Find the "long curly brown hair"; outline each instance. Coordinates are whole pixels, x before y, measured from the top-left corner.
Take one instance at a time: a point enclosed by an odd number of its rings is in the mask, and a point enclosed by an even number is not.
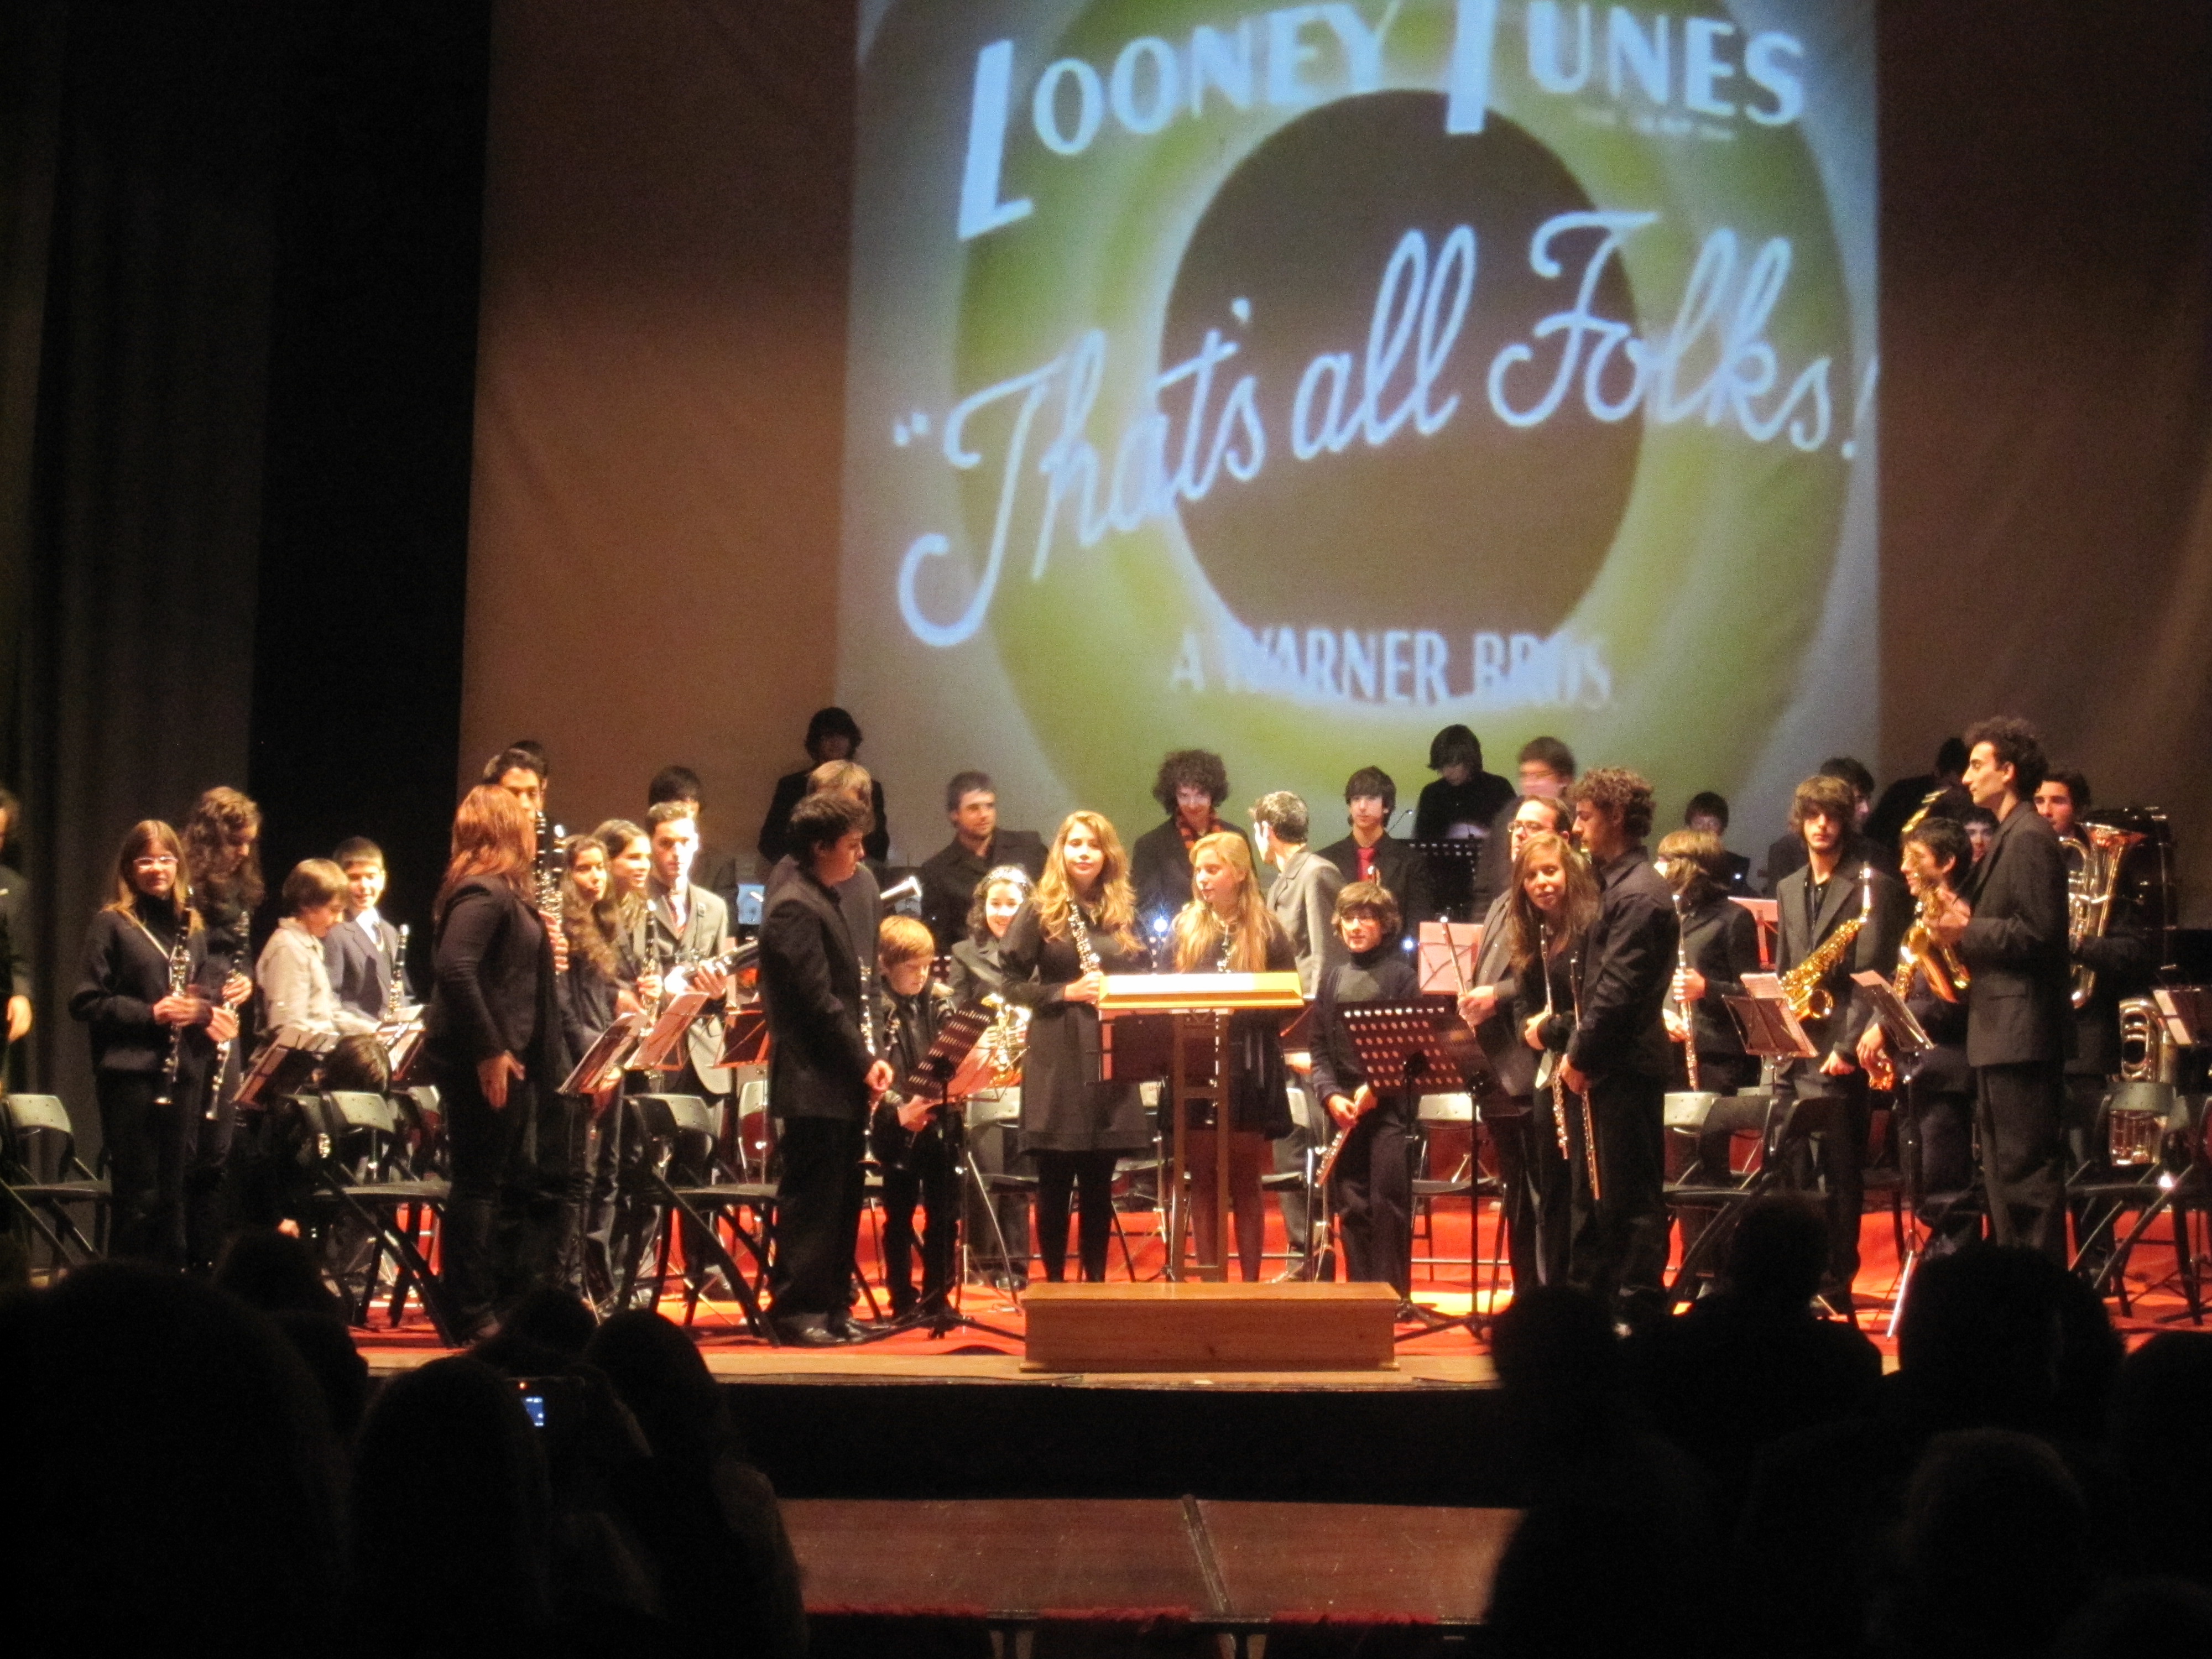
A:
[[[185,870],[191,887],[210,902],[248,914],[259,906],[266,890],[258,858],[261,817],[257,804],[238,789],[218,786],[204,791],[188,815],[181,832]],[[234,844],[242,836],[249,839],[242,858],[236,854]]]
[[[1600,908],[1600,891],[1588,859],[1560,835],[1540,831],[1528,837],[1512,864],[1510,959],[1516,971],[1524,971],[1535,957],[1540,933],[1551,957],[1556,957],[1583,934],[1595,919]],[[1555,921],[1542,916],[1527,895],[1527,878],[1539,863],[1555,859],[1562,864],[1566,879],[1563,915]]]
[[[569,836],[565,843],[568,870],[562,881],[563,929],[572,951],[611,981],[619,979],[617,945],[622,927],[620,896],[614,890],[611,870],[605,896],[594,903],[587,900],[574,878],[579,857],[589,852],[605,861],[608,856],[605,844],[594,833]]]

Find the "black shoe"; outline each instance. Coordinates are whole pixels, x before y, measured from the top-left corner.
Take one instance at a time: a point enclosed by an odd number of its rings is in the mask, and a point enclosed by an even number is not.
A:
[[[790,1346],[822,1347],[844,1345],[849,1339],[839,1334],[822,1315],[793,1315],[776,1320],[774,1327],[781,1344]]]

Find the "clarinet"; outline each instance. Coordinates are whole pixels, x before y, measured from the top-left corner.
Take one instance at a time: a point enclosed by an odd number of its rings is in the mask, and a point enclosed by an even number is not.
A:
[[[402,923],[398,930],[397,942],[387,992],[387,1012],[396,1018],[404,1007],[406,1000],[406,984],[404,969],[410,933],[409,926]]]
[[[183,996],[190,987],[190,909],[179,908],[177,938],[167,956],[168,994],[171,997]],[[173,1104],[179,1068],[184,1026],[172,1025],[161,1084],[154,1103],[163,1107]]]
[[[557,918],[562,914],[561,878],[565,871],[565,857],[558,845],[563,832],[562,825],[552,825],[550,831],[545,814],[541,809],[535,816],[537,848],[533,866],[537,907],[541,912]]]
[[[1071,897],[1068,908],[1068,917],[1071,936],[1077,954],[1079,973],[1085,975],[1098,971],[1101,966],[1101,960],[1096,950],[1079,902]]]

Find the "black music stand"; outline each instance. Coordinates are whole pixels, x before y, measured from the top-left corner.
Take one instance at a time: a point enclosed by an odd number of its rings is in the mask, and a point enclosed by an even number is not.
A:
[[[1486,842],[1473,836],[1443,840],[1408,842],[1409,848],[1422,859],[1431,884],[1431,894],[1441,916],[1449,918],[1454,907],[1464,903],[1472,910],[1475,871]],[[1468,915],[1467,921],[1479,921],[1480,918]]]
[[[248,1066],[234,1099],[234,1106],[240,1111],[264,1111],[270,1102],[313,1086],[325,1055],[337,1045],[335,1034],[295,1031],[277,1034],[258,1052]]]
[[[594,1041],[556,1092],[568,1095],[589,1096],[598,1092],[608,1073],[623,1068],[641,1037],[644,1017],[641,1012],[620,1012]]]
[[[629,1069],[651,1071],[679,1071],[686,1061],[681,1046],[690,1028],[705,1007],[708,999],[706,992],[685,991],[672,1000],[641,1038],[629,1060]]]
[[[1418,1096],[1422,1093],[1474,1092],[1490,1068],[1480,1045],[1453,1009],[1432,1005],[1350,1004],[1338,1008],[1371,1086],[1380,1092]],[[1480,1336],[1487,1328],[1489,1318],[1474,1306],[1474,1274],[1470,1271],[1470,1311],[1464,1316],[1447,1316],[1408,1300],[1406,1306],[1420,1322],[1420,1328],[1395,1340],[1406,1340],[1457,1328]]]
[[[1936,1045],[1896,993],[1889,981],[1874,971],[1861,971],[1850,975],[1885,1035],[1900,1077],[1906,1065],[1923,1057]]]
[[[953,1305],[953,1289],[961,1225],[960,1178],[963,1174],[974,1182],[996,1229],[996,1217],[987,1190],[967,1152],[964,1113],[949,1109],[957,1085],[961,1096],[987,1085],[990,1062],[976,1052],[977,1042],[994,1018],[990,1010],[978,1006],[955,1010],[944,1019],[928,1050],[901,1085],[908,1097],[934,1100],[942,1156],[951,1166],[954,1198],[943,1218],[950,1231],[945,1243],[946,1280],[935,1298],[919,1303],[911,1321],[900,1322],[891,1329],[921,1328],[938,1339],[957,1328],[971,1329],[1012,1341],[1020,1340],[1018,1334],[968,1316]],[[1006,1258],[1006,1241],[1000,1237],[1001,1260]]]

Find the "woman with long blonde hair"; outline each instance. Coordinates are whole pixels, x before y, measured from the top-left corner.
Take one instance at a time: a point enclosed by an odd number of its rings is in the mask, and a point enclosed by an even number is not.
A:
[[[1176,917],[1172,934],[1176,971],[1243,973],[1296,971],[1295,947],[1260,892],[1247,843],[1234,831],[1202,836],[1191,848],[1194,897]],[[1291,1133],[1286,1066],[1279,1039],[1279,1015],[1270,1010],[1246,1010],[1228,1017],[1219,1088],[1231,1103],[1230,1189],[1239,1260],[1247,1282],[1261,1276],[1265,1218],[1260,1182],[1268,1141]],[[1202,1116],[1193,1113],[1185,1158],[1192,1182],[1191,1202],[1197,1237],[1221,1238],[1216,1197],[1218,1134],[1213,1127],[1217,1101]]]
[[[1005,999],[1031,1010],[1024,1070],[1021,1119],[1022,1144],[1038,1168],[1037,1251],[1048,1281],[1063,1278],[1071,1194],[1075,1194],[1079,1215],[1079,1261],[1085,1280],[1103,1280],[1113,1219],[1112,1181],[1118,1157],[1149,1149],[1152,1137],[1136,1085],[1105,1079],[1098,1006],[1103,975],[1143,971],[1150,959],[1135,927],[1136,905],[1125,853],[1112,824],[1098,813],[1079,810],[1066,817],[1055,835],[1037,888],[1014,915],[999,944]]]
[[[568,1145],[565,1103],[557,1091],[562,1042],[556,983],[568,954],[557,922],[537,911],[531,880],[537,845],[534,817],[514,795],[494,784],[472,787],[455,814],[448,867],[434,905],[434,987],[425,1018],[424,1055],[441,1089],[452,1151],[453,1182],[444,1243],[445,1285],[459,1337],[467,1341],[495,1327],[497,1311],[556,1272],[569,1176],[562,1155]]]

